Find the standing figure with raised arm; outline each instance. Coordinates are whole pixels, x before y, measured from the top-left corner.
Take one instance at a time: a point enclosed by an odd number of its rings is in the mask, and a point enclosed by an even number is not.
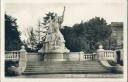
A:
[[[45,42],[47,44],[43,45],[48,48],[44,48],[48,50],[43,50],[48,52],[49,51],[53,52],[51,51],[56,51],[54,52],[59,51],[66,52],[64,51],[68,52],[66,51],[70,52],[69,51],[65,46],[65,41],[63,36],[61,32],[60,31],[61,27],[62,28],[61,24],[62,25],[64,17],[65,8],[64,6],[64,10],[62,16],[57,16],[57,15],[56,13],[54,19],[51,20],[51,17],[48,21],[48,28],[46,37]]]

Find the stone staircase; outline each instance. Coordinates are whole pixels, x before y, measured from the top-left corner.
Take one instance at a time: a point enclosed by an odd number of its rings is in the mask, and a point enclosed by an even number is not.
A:
[[[92,74],[99,73],[111,73],[111,68],[106,67],[102,65],[100,61],[96,60],[89,60],[85,61],[79,61],[81,62],[77,61],[58,61],[54,62],[56,61],[52,62],[54,61],[50,62],[42,62],[44,61],[36,62],[28,62],[27,65],[26,70],[22,73],[26,75],[33,74],[60,74],[58,73],[65,74],[81,74],[86,73],[84,74],[89,73],[94,73]]]

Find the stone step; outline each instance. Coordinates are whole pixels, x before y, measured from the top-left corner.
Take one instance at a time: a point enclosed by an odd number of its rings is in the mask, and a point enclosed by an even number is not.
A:
[[[62,65],[64,66],[60,65],[54,65],[56,66],[51,65],[53,66],[48,65],[44,66],[38,66],[40,65],[36,66],[27,66],[27,68],[45,68],[49,67],[50,68],[55,68],[53,67],[58,68],[56,67],[67,68],[72,67],[73,68],[78,67],[76,68],[81,67],[85,67],[83,68],[90,67],[94,68],[97,67],[101,67],[101,65],[84,65],[86,66],[78,65]],[[103,65],[102,67],[104,67]]]
[[[81,68],[28,68],[24,71],[34,71],[47,70],[107,70],[108,69],[109,71],[109,68],[99,67],[92,68],[90,67],[85,68],[79,67]]]
[[[59,69],[61,70],[56,69],[58,70],[40,70],[36,71],[38,70],[34,71],[26,71],[22,74],[26,74],[30,73],[28,74],[33,73],[43,73],[41,74],[46,73],[110,73],[110,71],[108,70],[101,69],[103,70],[99,69],[101,70],[79,70],[81,69],[77,70],[72,70],[66,69],[68,70],[64,69],[66,70]]]
[[[35,72],[40,73],[69,73],[67,72],[74,73],[72,72],[77,73],[77,72],[80,73],[80,72],[87,73],[92,73],[90,72],[95,73],[99,73],[97,72],[102,73],[100,72],[110,73],[110,71],[100,70],[56,70],[48,71],[50,70],[46,70],[44,71],[25,71],[24,74],[27,73],[32,73],[30,72],[34,73],[33,72],[37,73]]]
[[[69,65],[71,66],[67,65],[65,65],[61,66],[63,65],[59,65],[55,66],[57,65],[53,66],[47,65],[49,66],[27,66],[27,68],[81,68],[79,67],[84,68],[92,68],[103,67],[104,69],[104,66],[98,65],[90,66],[92,65],[81,66],[83,65]]]
[[[65,68],[70,67],[103,67],[105,66],[97,65],[43,65],[39,66],[41,65],[35,66],[30,65],[32,66],[27,66],[27,68],[41,68],[52,67],[50,68],[54,67],[52,68],[57,67]]]
[[[27,71],[31,70],[29,71],[33,71],[46,70],[104,70],[104,68],[99,68],[91,69],[85,68],[87,69],[81,68],[41,68],[43,69],[38,68],[36,69],[27,69],[24,71],[28,70]],[[107,70],[107,69],[106,68],[106,70]]]
[[[55,64],[51,64],[47,63],[49,64],[28,64],[26,65],[32,66],[45,65],[45,66],[50,65],[81,65],[79,64],[86,65],[100,65],[98,64],[81,64],[83,63],[75,64],[59,64],[53,63]]]
[[[81,62],[77,61],[60,61],[54,62],[56,61],[52,62],[42,62],[44,61],[40,62],[29,62],[28,60],[28,64],[32,65],[30,64],[34,65],[32,64],[36,65],[37,63],[37,65],[44,64],[99,64],[99,62],[92,61],[88,60],[90,61],[79,61]]]
[[[61,62],[63,61],[53,62],[29,62],[27,63],[27,67],[24,73],[22,74],[36,74],[43,73],[41,74],[46,73],[102,73],[100,72],[105,73],[103,72],[108,73],[110,73],[110,69],[105,67],[98,61],[89,61],[91,60],[87,61],[77,62],[73,61],[75,62],[71,61],[65,61]]]
[[[68,64],[73,65],[82,65],[80,64],[85,65],[91,65],[96,66],[94,65],[99,65],[99,62],[92,62],[88,63],[82,62],[77,63],[79,62],[73,63],[69,62],[65,63],[58,63],[56,62],[52,63],[54,62],[50,63],[33,63],[35,62],[31,63],[33,62],[29,62],[28,61],[27,66],[42,66],[53,65],[57,65],[55,66],[60,65],[70,65]]]
[[[102,71],[106,72],[110,72],[111,71],[102,69],[98,70],[94,70],[84,69],[80,70],[82,69],[73,70],[67,69],[61,70],[63,69],[58,69],[54,70],[56,69],[52,70],[46,70],[42,69],[44,70],[37,70],[39,71],[35,70],[37,71],[32,70],[28,70],[23,73],[30,72],[37,72],[46,73],[50,73],[55,72],[53,73],[60,72],[86,72],[84,73],[89,72],[104,72]]]
[[[32,67],[26,68],[26,70],[29,69],[48,69],[46,68],[53,69],[100,69],[98,68],[102,69],[106,69],[108,68],[97,66],[99,67],[90,67],[92,66],[88,67],[83,67],[81,66],[77,67],[73,67],[67,66],[69,67],[36,67],[30,68]]]
[[[86,67],[81,68],[83,67],[77,68],[78,67],[74,68],[28,68],[25,70],[43,70],[47,69],[45,70],[49,69],[54,70],[55,69],[59,69],[63,70],[64,69],[68,69],[81,70],[87,70],[85,69],[89,70],[91,69],[92,70],[97,70],[106,69],[108,68],[98,67],[93,68],[89,67],[84,68]]]
[[[91,64],[87,65],[89,64],[85,65],[87,64],[83,65],[74,65],[76,64],[72,65],[69,64],[67,65],[63,65],[59,64],[60,65],[27,65],[27,67],[50,67],[63,66],[61,67],[69,66],[70,65],[70,67],[72,66],[77,67],[78,66],[87,67],[91,67],[89,66],[94,67],[96,67],[97,66],[97,67],[102,65],[97,64],[97,65],[89,65]]]
[[[27,68],[38,68],[43,67],[41,68],[46,67],[64,67],[62,68],[69,67],[101,67],[101,65],[34,65],[36,66],[32,65],[28,65]],[[103,67],[104,67],[104,66],[103,65]]]

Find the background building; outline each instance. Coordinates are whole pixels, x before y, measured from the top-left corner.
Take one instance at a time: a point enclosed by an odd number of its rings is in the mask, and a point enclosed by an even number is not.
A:
[[[111,48],[114,48],[115,50],[119,49],[123,49],[123,22],[111,22],[111,24],[110,25],[112,30],[111,39],[113,39],[113,43],[112,41],[113,45],[112,43]]]

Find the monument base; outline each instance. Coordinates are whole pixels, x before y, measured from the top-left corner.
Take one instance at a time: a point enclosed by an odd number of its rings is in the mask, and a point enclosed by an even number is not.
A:
[[[64,53],[54,52],[55,53],[51,52],[52,53],[48,52],[47,53],[43,53],[44,55],[44,61],[66,61],[66,58]]]

